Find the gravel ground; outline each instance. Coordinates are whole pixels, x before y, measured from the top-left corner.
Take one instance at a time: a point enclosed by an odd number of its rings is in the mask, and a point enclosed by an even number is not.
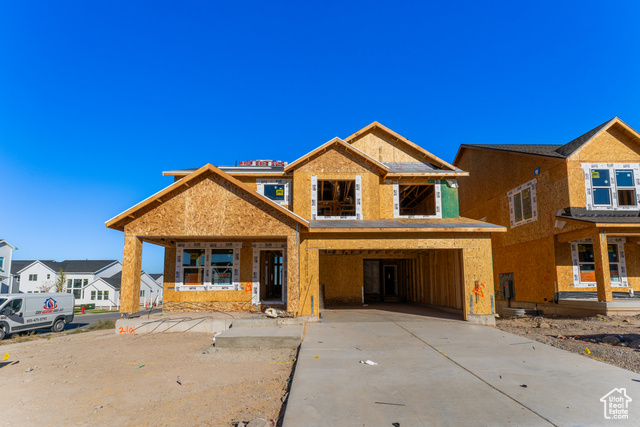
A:
[[[4,393],[0,403],[0,424],[12,426],[47,425],[208,426],[229,426],[259,418],[277,422],[286,396],[296,351],[287,349],[213,349],[211,335],[198,333],[165,333],[118,336],[111,330],[74,334],[59,335],[23,342],[10,340],[0,348],[0,376]]]
[[[497,319],[496,325],[500,330],[520,335],[559,348],[632,371],[640,373],[640,349],[631,347],[640,347],[640,316],[623,317],[619,316],[599,316],[586,318],[550,316],[539,317],[527,316],[505,319]]]

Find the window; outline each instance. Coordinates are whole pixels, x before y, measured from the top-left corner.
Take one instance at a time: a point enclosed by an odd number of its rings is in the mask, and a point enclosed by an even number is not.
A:
[[[103,291],[103,300],[109,300],[109,291]]]
[[[145,297],[145,290],[141,290],[140,293],[140,297]]]
[[[96,291],[93,291],[92,289],[91,293],[91,297],[89,298],[93,301],[96,300]]]
[[[258,193],[267,197],[277,204],[282,205],[290,205],[290,186],[291,180],[272,180],[260,179],[256,181],[257,185],[257,191]]]
[[[0,257],[0,270],[4,270],[4,257]]]
[[[178,243],[176,254],[176,280],[175,287],[176,291],[199,290],[240,290],[240,250],[243,244],[230,242],[222,243],[212,243],[196,242],[194,243]]]
[[[184,249],[183,254],[184,280],[184,284],[189,286],[196,285],[204,285],[204,273],[205,253],[205,249]]]
[[[212,285],[232,285],[233,254],[233,249],[212,249],[211,253],[212,281]]]
[[[82,296],[82,288],[84,283],[85,287],[88,282],[88,279],[68,279],[67,282],[67,293],[73,293],[76,299],[80,299]]]
[[[11,308],[13,309],[15,313],[19,313],[21,310],[23,304],[23,300],[21,299],[15,299],[11,301],[10,301],[5,308]]]
[[[103,291],[99,290],[97,292],[97,300],[102,300],[103,298]]]
[[[29,281],[37,281],[37,274],[30,274],[29,277]]]
[[[586,199],[587,209],[614,209],[618,210],[631,209],[637,209],[639,204],[638,193],[638,187],[640,184],[640,165],[636,164],[583,164],[582,167],[585,171],[585,179]]]
[[[311,184],[312,184],[311,194],[312,220],[321,219],[362,219],[361,176],[357,175],[354,180],[318,180],[316,176],[312,176]]]
[[[537,209],[536,186],[537,180],[534,179],[512,190],[507,193],[509,201],[510,217],[510,224],[512,228],[537,220]]]
[[[50,279],[50,274],[47,274],[47,279]]]
[[[579,241],[572,242],[572,256],[574,272],[574,287],[596,287],[595,262],[595,258],[593,246],[591,239],[587,239]],[[625,239],[620,238],[610,239],[607,240],[609,265],[611,287],[624,287],[628,286],[626,274],[624,247]]]
[[[435,180],[422,183],[416,183],[406,184],[393,181],[394,212],[394,218],[441,218],[441,201],[440,180]]]

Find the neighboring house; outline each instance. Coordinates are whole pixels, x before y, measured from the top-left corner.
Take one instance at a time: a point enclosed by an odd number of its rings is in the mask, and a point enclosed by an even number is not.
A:
[[[0,293],[10,293],[14,292],[11,285],[12,281],[11,279],[12,263],[12,259],[13,251],[18,249],[3,239],[0,239]]]
[[[468,174],[433,155],[421,147],[375,121],[344,140],[335,138],[286,166],[281,163],[260,162],[260,166],[216,167],[209,163],[201,168],[164,172],[174,178],[174,183],[107,222],[105,226],[125,232],[121,295],[121,312],[138,311],[141,289],[140,269],[143,242],[163,246],[165,251],[163,304],[166,310],[253,310],[276,305],[295,315],[317,315],[321,295],[327,304],[338,303],[361,304],[368,301],[396,302],[405,301],[443,308],[457,313],[466,320],[492,323],[494,318],[493,275],[491,257],[491,233],[505,231],[503,227],[459,216],[457,179]]]
[[[156,284],[157,291],[159,295],[159,300],[157,301],[162,302],[163,291],[164,287],[164,274],[150,274],[151,278],[152,277]]]
[[[35,260],[33,261],[19,261],[21,268],[14,273],[15,280],[18,284],[19,292],[28,293],[36,293],[46,291],[53,291],[60,270],[64,271],[66,278],[66,291],[75,295],[77,300],[82,300],[82,289],[98,278],[110,277],[122,270],[122,264],[116,260],[67,260],[60,262],[48,260]]]
[[[461,215],[505,226],[509,232],[492,234],[495,283],[499,309],[506,305],[524,308],[543,308],[547,312],[570,314],[626,312],[640,312],[640,300],[629,300],[630,290],[640,291],[640,137],[636,131],[616,117],[564,145],[461,145],[453,165],[470,172],[470,177],[459,178]]]

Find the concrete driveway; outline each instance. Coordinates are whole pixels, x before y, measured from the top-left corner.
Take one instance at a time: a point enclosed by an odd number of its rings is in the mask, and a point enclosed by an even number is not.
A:
[[[441,313],[408,306],[379,306],[366,308],[324,311],[322,322],[307,324],[285,413],[284,426],[374,426],[471,425],[608,425],[615,426],[640,425],[640,375],[489,327],[470,324]],[[605,419],[605,403],[599,400],[614,389],[624,388],[631,401],[628,405],[628,420]],[[369,359],[377,363],[374,367],[358,362]],[[611,396],[622,395],[619,390]]]

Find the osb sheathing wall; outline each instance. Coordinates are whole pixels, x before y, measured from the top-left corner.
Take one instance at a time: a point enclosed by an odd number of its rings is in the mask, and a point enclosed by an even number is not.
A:
[[[328,233],[319,238],[311,235],[306,236],[305,246],[309,248],[321,248],[325,250],[382,250],[449,249],[460,248],[462,263],[461,273],[463,277],[464,287],[462,294],[463,311],[466,317],[472,314],[492,314],[492,300],[494,296],[493,268],[491,260],[491,242],[489,233],[483,234],[459,233],[454,236],[444,233],[381,233],[371,234],[366,237],[355,233]],[[347,292],[348,300],[355,299],[356,288],[361,301],[363,277],[361,264],[354,273],[345,272],[347,267],[355,268],[356,256],[345,260],[346,266],[322,254],[320,262],[309,263],[307,272],[301,272],[301,278],[307,277],[310,282],[319,286],[318,271],[322,262],[325,267],[329,264],[339,269],[341,275],[350,281],[346,284],[341,284],[335,291],[325,288],[325,298],[330,291],[332,296],[342,291]],[[456,307],[456,294],[452,292],[453,297],[444,295],[448,292],[443,289],[437,299],[431,300],[436,305]],[[434,276],[436,280],[444,280],[447,286],[455,286],[455,270],[449,271],[439,270]],[[415,298],[420,302],[431,303],[424,294]],[[420,280],[425,280],[425,290],[427,281],[426,274],[432,274],[423,269]],[[454,266],[454,260],[446,260],[447,264],[447,269]],[[439,260],[434,258],[432,266],[436,266]],[[449,256],[443,253],[436,256]],[[327,277],[323,272],[323,280]],[[377,254],[374,258],[381,257]],[[306,280],[300,280],[304,284]],[[401,255],[396,257],[405,258]]]
[[[241,251],[241,282],[251,283],[252,261],[252,250],[248,236],[263,237],[262,241],[287,241],[287,286],[289,310],[296,311],[298,301],[298,250],[296,240],[296,226],[294,221],[272,207],[241,190],[231,183],[212,173],[207,173],[190,182],[188,187],[180,187],[163,198],[162,204],[152,207],[146,208],[140,216],[129,223],[126,228],[126,239],[148,236],[154,238],[165,236],[171,239],[206,241],[246,241]],[[250,291],[192,291],[176,292],[171,289],[175,275],[175,250],[170,248],[166,251],[164,300],[168,307],[173,303],[183,303],[187,301],[200,304],[208,304],[210,308],[240,309],[239,304],[246,310],[245,301],[250,299]],[[123,284],[127,261],[128,247],[134,247],[125,241],[125,260],[123,267]],[[127,292],[123,289],[122,297],[125,301]],[[138,297],[139,293],[132,296],[135,301]],[[169,255],[173,251],[173,258]]]
[[[457,165],[461,169],[469,171],[471,176],[458,178],[460,212],[461,216],[475,219],[486,218],[487,222],[507,227],[507,233],[497,233],[493,234],[494,246],[496,248],[538,239],[544,236],[554,235],[555,229],[555,217],[558,210],[569,206],[569,190],[567,186],[566,164],[564,160],[516,154],[495,150],[466,149]],[[530,223],[511,228],[508,192],[533,179],[537,180],[536,189],[538,213],[538,220]],[[540,174],[535,175],[535,168],[540,168]]]
[[[424,156],[416,150],[414,150],[403,143],[398,142],[395,138],[377,129],[376,128],[359,136],[351,142],[354,147],[367,154],[371,157],[381,162],[408,162],[425,161]]]
[[[605,131],[586,144],[569,158],[567,162],[570,190],[570,194],[571,206],[582,207],[586,207],[586,196],[584,178],[584,169],[580,168],[582,163],[640,163],[640,142],[617,124]]]
[[[380,205],[378,188],[380,180],[378,172],[360,157],[351,152],[334,147],[315,157],[294,171],[293,188],[293,204],[295,213],[306,219],[311,219],[311,176],[316,175],[318,180],[354,180],[356,175],[361,175],[362,212],[364,219],[379,219],[379,205]]]

